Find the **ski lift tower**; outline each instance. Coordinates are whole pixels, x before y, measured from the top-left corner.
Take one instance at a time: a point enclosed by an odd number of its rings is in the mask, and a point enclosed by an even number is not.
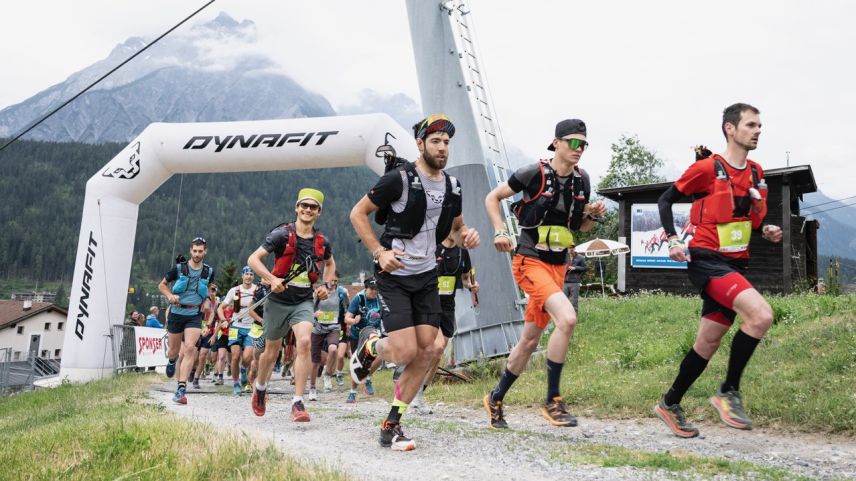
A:
[[[433,1],[429,0],[407,0],[407,9],[424,114],[445,113],[457,127],[446,171],[460,180],[464,190],[463,211],[466,224],[477,229],[482,239],[481,246],[470,252],[481,288],[478,307],[474,308],[468,291],[457,291],[456,306],[457,333],[454,339],[455,358],[458,363],[489,357],[507,355],[517,342],[523,323],[523,299],[512,277],[510,255],[495,251],[492,240],[494,231],[484,208],[484,197],[495,187],[510,176],[509,166],[486,81],[486,77],[478,55],[469,7],[464,0]],[[516,223],[511,216],[509,201],[502,201],[501,207],[509,232],[517,233]]]

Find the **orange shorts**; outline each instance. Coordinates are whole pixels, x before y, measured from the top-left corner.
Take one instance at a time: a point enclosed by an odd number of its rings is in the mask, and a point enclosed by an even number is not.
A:
[[[525,316],[525,322],[532,322],[541,329],[545,328],[551,319],[551,315],[544,310],[544,304],[549,297],[557,292],[561,293],[567,268],[566,264],[558,265],[550,264],[537,259],[516,254],[513,259],[513,275],[519,287],[529,296]]]

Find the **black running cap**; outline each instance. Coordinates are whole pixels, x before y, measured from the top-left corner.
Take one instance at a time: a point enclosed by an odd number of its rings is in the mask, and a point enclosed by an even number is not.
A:
[[[579,119],[565,119],[556,124],[554,138],[560,139],[567,135],[578,134],[587,135],[587,131],[585,123]],[[551,142],[548,146],[548,151],[555,151],[555,148]]]
[[[369,278],[364,280],[364,288],[369,289],[377,289],[377,284],[375,279],[373,278]]]

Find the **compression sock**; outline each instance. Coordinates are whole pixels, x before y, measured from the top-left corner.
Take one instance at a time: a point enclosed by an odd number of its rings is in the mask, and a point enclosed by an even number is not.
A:
[[[733,339],[726,378],[720,389],[721,392],[735,391],[739,391],[741,377],[744,369],[752,355],[760,340],[750,336],[740,329],[735,335]]]
[[[518,377],[506,368],[494,390],[491,393],[491,401],[493,402],[502,401],[507,392]]]
[[[547,403],[552,402],[555,397],[560,397],[559,387],[561,375],[564,363],[557,363],[547,359],[546,363],[547,365],[547,396],[546,401]]]
[[[409,404],[402,401],[397,398],[393,402],[390,412],[387,418],[388,421],[393,422],[400,422],[401,418],[406,411],[409,406]]]
[[[680,366],[678,374],[672,386],[666,394],[664,401],[667,406],[671,406],[680,403],[684,395],[689,388],[703,372],[709,361],[701,357],[694,349],[690,349],[684,358]]]

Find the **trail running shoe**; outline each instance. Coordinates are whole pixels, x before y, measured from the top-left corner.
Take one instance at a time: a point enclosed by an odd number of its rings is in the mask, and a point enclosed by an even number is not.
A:
[[[317,401],[317,390],[314,388],[310,388],[309,391],[307,398],[310,401]]]
[[[323,385],[325,392],[329,392],[332,388],[332,380],[330,375],[329,375],[325,372],[322,377]]]
[[[375,391],[370,377],[367,377],[365,383],[364,388],[367,395],[371,396],[375,394]]]
[[[242,386],[248,384],[247,369],[241,366],[240,371],[240,381]]]
[[[292,422],[310,422],[310,417],[308,413],[305,409],[304,405],[302,401],[299,401],[292,403]]]
[[[214,381],[214,385],[223,385],[224,383],[224,379],[221,377],[217,377]]]
[[[344,386],[344,382],[343,373],[340,371],[338,371],[335,376],[337,385],[340,387]]]
[[[425,402],[423,394],[423,390],[420,388],[416,395],[410,404],[410,409],[411,409],[420,415],[428,415],[433,414],[433,411],[427,403]]]
[[[503,401],[498,401],[494,402],[490,399],[492,394],[488,393],[483,400],[484,407],[489,416],[489,423],[492,428],[499,429],[508,429],[509,427],[504,418],[503,411]]]
[[[664,398],[661,398],[654,408],[654,412],[671,430],[676,436],[684,438],[691,438],[699,435],[699,430],[690,423],[688,421],[680,405],[676,404],[668,407],[665,403]]]
[[[186,405],[187,403],[186,393],[184,389],[178,388],[176,391],[172,400],[176,403],[179,404]]]
[[[555,426],[572,427],[577,426],[577,419],[569,412],[566,404],[560,396],[555,396],[551,402],[547,403],[546,402],[542,408],[542,414],[551,424]]]
[[[355,391],[351,391],[348,395],[345,402],[348,403],[355,403],[356,401],[356,393]]]
[[[233,394],[236,395],[240,395],[242,391],[242,387],[240,383],[241,382],[235,381],[233,384]]]
[[[168,362],[167,366],[166,367],[166,374],[168,378],[170,378],[174,377],[176,370],[176,363],[174,362]]]
[[[358,384],[363,384],[370,374],[370,367],[376,357],[367,351],[366,346],[367,342],[371,339],[378,337],[376,329],[369,327],[361,329],[358,347],[351,358],[350,365],[351,378]]]
[[[251,400],[251,405],[253,413],[257,416],[264,416],[266,409],[266,403],[267,397],[266,390],[259,390],[254,387],[254,388]]]
[[[408,451],[416,449],[416,446],[414,441],[403,433],[400,423],[383,420],[381,428],[379,442],[382,447],[388,447],[395,451]]]
[[[717,409],[720,419],[729,426],[737,429],[748,430],[752,429],[752,422],[747,415],[742,404],[742,398],[739,391],[733,390],[724,393],[720,391],[710,398],[710,402]]]

